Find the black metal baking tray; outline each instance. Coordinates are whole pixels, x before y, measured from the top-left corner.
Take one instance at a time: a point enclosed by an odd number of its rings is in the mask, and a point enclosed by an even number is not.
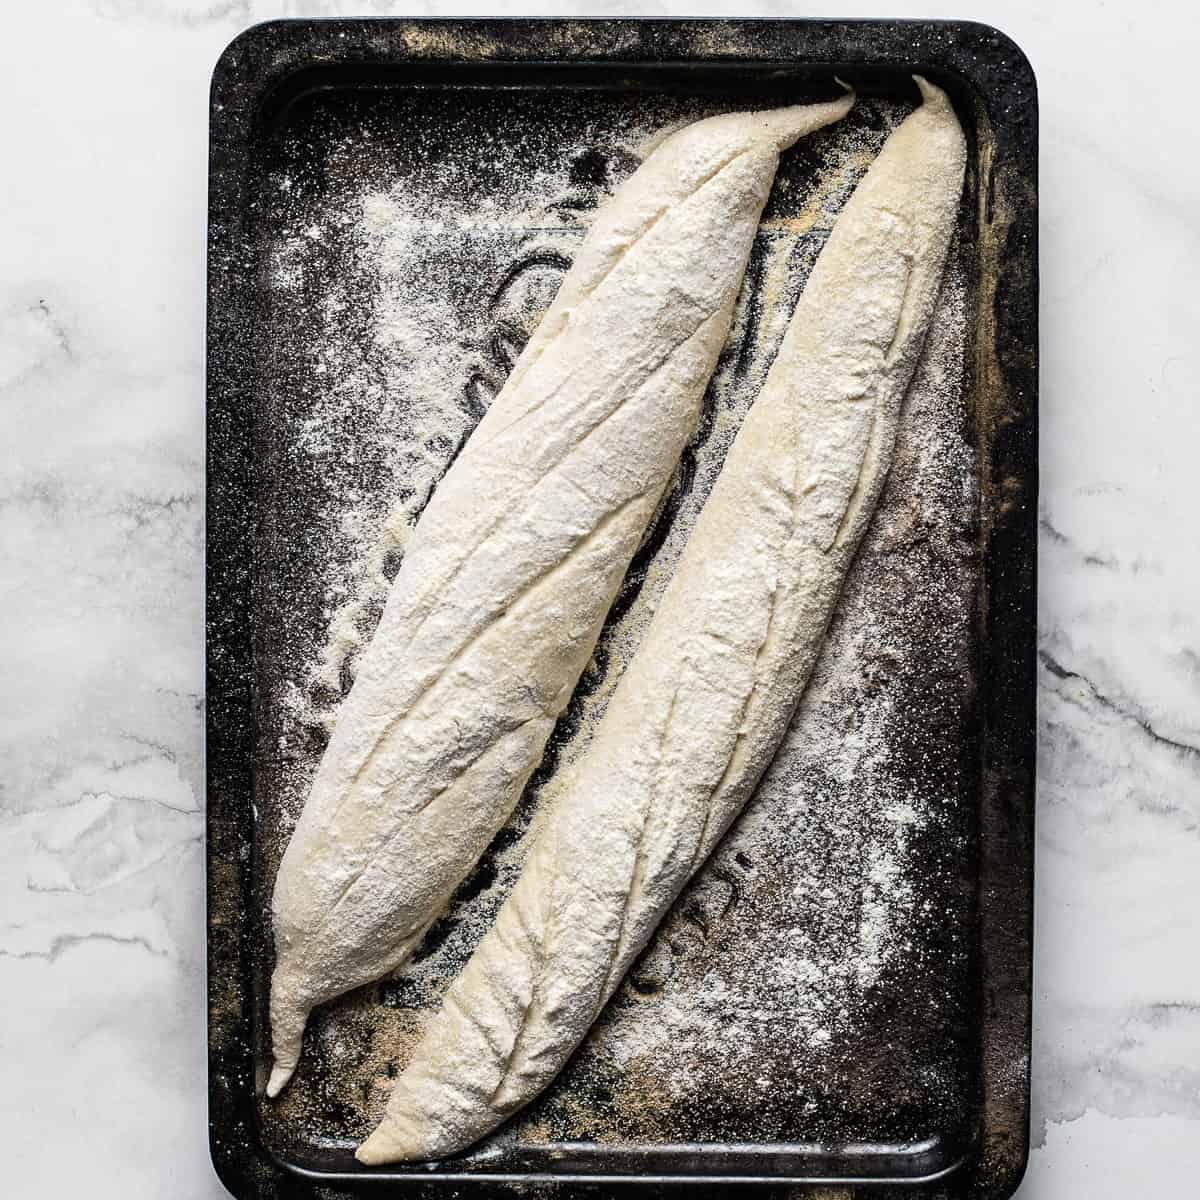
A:
[[[207,564],[209,1059],[211,1152],[220,1177],[237,1197],[661,1194],[819,1196],[1008,1197],[1027,1158],[1035,725],[1037,415],[1036,92],[1029,63],[1005,35],[973,22],[420,20],[277,21],[249,29],[222,54],[212,85],[209,222]],[[913,99],[913,70],[947,88],[969,137],[971,162],[953,264],[962,345],[962,443],[972,455],[974,482],[948,509],[959,523],[952,532],[915,526],[903,504],[922,451],[905,452],[847,595],[879,603],[879,578],[898,578],[915,640],[892,659],[867,657],[848,721],[868,720],[886,698],[909,733],[888,749],[887,786],[944,788],[945,818],[913,842],[910,864],[924,908],[892,965],[871,984],[837,1055],[791,1077],[766,1033],[753,1051],[771,1061],[774,1083],[762,1094],[720,1058],[695,1068],[705,1094],[683,1101],[657,1089],[662,1079],[606,1076],[587,1046],[518,1129],[444,1163],[370,1170],[357,1165],[351,1149],[377,1110],[396,1056],[371,1058],[355,1041],[406,1029],[435,998],[427,984],[469,951],[468,915],[503,889],[511,853],[608,668],[604,659],[695,498],[715,442],[712,396],[663,514],[632,568],[593,663],[516,815],[422,950],[424,977],[381,982],[314,1016],[294,1097],[275,1107],[263,1101],[269,893],[291,786],[320,755],[320,728],[291,720],[281,699],[297,646],[311,651],[329,622],[328,586],[349,572],[337,521],[343,496],[391,486],[412,518],[510,362],[522,332],[490,309],[464,369],[456,428],[431,432],[410,477],[379,449],[389,443],[388,366],[364,350],[361,296],[377,286],[337,204],[348,189],[385,188],[397,172],[443,170],[456,189],[466,161],[477,197],[526,172],[534,208],[552,163],[566,161],[567,191],[541,206],[559,215],[541,231],[511,215],[484,236],[487,253],[444,251],[471,304],[491,304],[516,278],[560,271],[569,260],[571,225],[629,165],[621,131],[665,124],[702,111],[830,96],[844,77],[862,96],[852,127],[802,143],[787,160],[747,277],[745,318],[717,372],[730,396],[747,393],[776,249],[786,243],[791,279],[810,267],[839,196],[813,201],[810,178],[834,160],[852,174]],[[797,850],[784,838],[778,862],[750,864],[739,848],[740,826],[709,867],[720,902],[689,889],[664,928],[680,987],[769,928],[774,911],[761,895],[792,880]],[[962,602],[962,653],[939,664],[937,572],[944,569]],[[653,961],[639,966],[600,1024],[614,1025],[664,992]],[[846,837],[835,828],[798,844],[820,860],[810,878],[842,868]],[[350,683],[346,667],[311,685],[303,703],[333,706]],[[836,787],[797,751],[796,788]],[[359,389],[340,402],[333,384],[352,376]],[[680,1053],[703,1059],[705,1047],[683,1038]],[[835,626],[832,654],[854,655]],[[394,574],[396,548],[376,566]]]

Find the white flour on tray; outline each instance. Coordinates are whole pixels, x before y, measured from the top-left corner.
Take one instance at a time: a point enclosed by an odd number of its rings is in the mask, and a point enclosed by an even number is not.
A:
[[[889,486],[850,579],[816,673],[784,745],[745,814],[689,888],[556,1086],[503,1135],[533,1142],[566,1137],[669,1139],[736,1137],[738,1113],[754,1108],[760,1137],[793,1137],[797,1114],[829,1112],[828,1096],[865,1076],[887,1104],[888,1071],[861,1061],[898,978],[928,1005],[931,1024],[953,1019],[967,949],[944,915],[970,831],[960,807],[973,786],[957,748],[970,691],[977,475],[963,395],[968,290],[964,265],[952,256],[934,328],[909,398]],[[421,509],[550,300],[582,230],[580,214],[637,160],[654,127],[630,117],[583,133],[576,152],[517,180],[489,206],[476,204],[464,175],[471,157],[444,161],[415,152],[406,174],[385,186],[346,187],[320,205],[302,202],[302,180],[278,179],[280,212],[293,214],[274,241],[264,281],[282,311],[302,298],[318,319],[297,330],[287,353],[302,364],[306,401],[283,400],[294,454],[323,481],[324,497],[309,535],[319,540],[320,632],[288,642],[270,689],[280,764],[266,809],[263,861],[269,878],[303,801],[323,744]],[[513,819],[402,978],[366,989],[315,1014],[313,1035],[331,1068],[314,1081],[304,1067],[272,1117],[320,1128],[336,1110],[345,1128],[321,1128],[322,1140],[358,1136],[372,1123],[430,1008],[480,937],[520,868],[528,826],[555,801],[556,768],[578,757],[667,580],[745,410],[754,399],[811,264],[838,209],[903,109],[880,104],[822,138],[819,170],[783,170],[759,237],[730,336],[665,521],[653,532],[542,768]],[[955,1080],[929,1077],[922,1086],[954,1102]],[[495,148],[497,178],[521,146]]]

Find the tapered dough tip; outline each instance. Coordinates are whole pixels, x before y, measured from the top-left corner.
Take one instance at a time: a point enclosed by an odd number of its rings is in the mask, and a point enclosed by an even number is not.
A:
[[[307,1004],[296,1005],[288,988],[280,983],[281,970],[277,967],[272,983],[271,1018],[273,1064],[266,1091],[268,1098],[274,1099],[286,1086],[296,1070],[301,1057],[303,1036],[311,1007]]]
[[[414,1152],[409,1140],[404,1136],[402,1130],[390,1118],[386,1117],[357,1149],[354,1155],[358,1161],[369,1166],[414,1159],[421,1156]]]
[[[924,104],[934,107],[949,107],[948,99],[944,91],[931,83],[921,75],[914,74],[912,77],[920,92]]]
[[[267,1098],[275,1099],[282,1091],[294,1074],[295,1066],[288,1067],[276,1065],[272,1070],[266,1089]]]
[[[774,143],[776,149],[782,152],[790,147],[803,136],[843,118],[854,105],[856,98],[854,91],[847,87],[847,94],[832,101],[821,103],[790,106],[773,110],[760,114],[766,128],[765,133]]]

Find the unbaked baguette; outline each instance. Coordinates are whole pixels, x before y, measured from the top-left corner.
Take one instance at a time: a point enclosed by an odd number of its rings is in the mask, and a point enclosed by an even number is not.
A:
[[[679,892],[743,806],[772,757],[806,684],[853,556],[876,506],[890,464],[902,403],[929,324],[959,203],[965,160],[964,136],[943,93],[918,79],[925,103],[895,131],[845,207],[811,275],[761,393],[740,430],[663,599],[594,736],[493,927],[449,990],[392,1093],[385,1118],[357,1153],[365,1164],[445,1156],[474,1142],[535,1096],[559,1072]]]
[[[397,968],[409,955],[514,806],[592,651],[609,606],[695,423],[701,399],[727,331],[759,217],[783,149],[805,133],[841,117],[853,102],[849,96],[833,103],[721,116],[694,124],[670,136],[600,209],[560,290],[509,379],[435,493],[414,532],[375,637],[366,652],[279,870],[273,900],[276,952],[271,1001],[275,1064],[266,1090],[277,1095],[296,1067],[305,1023],[312,1007]]]

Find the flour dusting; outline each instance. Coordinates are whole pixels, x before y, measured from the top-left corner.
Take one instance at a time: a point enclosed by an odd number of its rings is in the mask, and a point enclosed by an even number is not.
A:
[[[746,812],[682,896],[557,1084],[500,1135],[522,1144],[594,1138],[608,1141],[803,1140],[920,1135],[907,1114],[962,1106],[963,1072],[940,1044],[964,1022],[970,898],[962,889],[971,850],[971,653],[978,513],[972,419],[964,399],[970,292],[964,257],[953,252],[933,328],[905,412],[889,485],[847,585],[814,677],[782,747]],[[503,381],[559,284],[594,206],[626,176],[663,128],[712,112],[714,106],[677,97],[581,94],[559,110],[536,96],[511,95],[501,135],[474,136],[479,110],[435,99],[330,122],[320,162],[284,155],[269,196],[274,233],[262,284],[273,300],[275,349],[264,369],[279,430],[264,496],[268,534],[293,546],[264,584],[277,605],[263,632],[258,902],[266,912],[275,867],[415,524],[432,491]],[[579,757],[662,592],[744,414],[760,387],[804,282],[842,203],[906,108],[872,99],[783,161],[699,426],[619,597],[594,657],[519,808],[407,969],[315,1012],[301,1069],[289,1091],[261,1114],[278,1144],[348,1144],[371,1127],[429,1012],[484,931],[520,869],[531,824],[554,804],[563,769]]]

